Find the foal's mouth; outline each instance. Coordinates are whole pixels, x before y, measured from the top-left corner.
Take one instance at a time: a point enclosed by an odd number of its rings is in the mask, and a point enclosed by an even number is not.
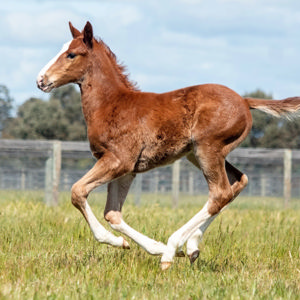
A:
[[[44,82],[42,78],[41,80],[37,80],[37,87],[43,91],[44,92],[49,93],[54,87],[54,83],[52,82],[50,82],[46,84]]]

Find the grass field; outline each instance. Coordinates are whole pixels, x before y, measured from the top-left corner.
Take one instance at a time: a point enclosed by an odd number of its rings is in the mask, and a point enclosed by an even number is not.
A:
[[[42,195],[38,193],[5,192],[1,191],[0,199],[0,299],[187,299],[300,299],[300,199],[292,201],[288,209],[283,209],[283,199],[241,197],[228,209],[218,217],[208,230],[201,244],[199,258],[192,267],[187,258],[176,258],[172,268],[165,272],[160,271],[159,258],[150,256],[132,242],[130,250],[122,250],[97,243],[94,239],[81,215],[70,203],[68,194],[61,195],[59,207],[46,207],[42,202]],[[206,197],[182,197],[178,209],[170,208],[170,197],[145,195],[139,208],[134,206],[130,197],[125,205],[123,214],[126,221],[136,229],[158,240],[166,242],[171,233],[182,225],[199,210]],[[103,194],[92,194],[90,202],[96,214],[104,225],[102,218],[105,199]]]

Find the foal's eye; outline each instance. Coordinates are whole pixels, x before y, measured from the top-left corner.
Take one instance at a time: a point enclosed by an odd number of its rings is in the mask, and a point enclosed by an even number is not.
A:
[[[77,54],[75,54],[71,52],[71,54],[70,52],[67,56],[67,58],[72,59],[74,59],[76,55]]]

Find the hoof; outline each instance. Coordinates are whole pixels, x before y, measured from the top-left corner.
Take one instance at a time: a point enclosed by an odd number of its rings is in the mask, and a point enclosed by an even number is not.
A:
[[[185,252],[184,254],[183,250],[181,250],[175,253],[177,254],[174,256],[179,257],[185,257]]]
[[[161,270],[164,271],[170,268],[172,264],[172,262],[162,262],[161,265]]]
[[[191,255],[188,255],[189,259],[191,264],[193,264],[195,261],[199,256],[200,251],[199,250],[195,250]]]
[[[124,239],[123,238],[123,243],[122,248],[125,249],[130,249],[130,246],[128,242]]]

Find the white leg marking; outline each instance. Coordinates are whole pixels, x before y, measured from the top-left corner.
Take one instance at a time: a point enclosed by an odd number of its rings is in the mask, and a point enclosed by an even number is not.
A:
[[[206,230],[212,222],[219,214],[217,214],[211,217],[200,226],[192,235],[187,241],[187,255],[191,255],[194,251],[198,250],[198,246]],[[224,211],[228,206],[229,205],[227,205],[223,207],[220,213]]]
[[[53,58],[42,68],[37,77],[37,82],[39,82],[48,69],[55,63],[62,53],[66,52],[68,50],[69,46],[71,43],[71,41],[70,41],[66,43],[65,43],[59,53]]]
[[[162,255],[166,250],[166,245],[160,242],[158,242],[140,233],[132,228],[122,220],[120,224],[110,224],[113,229],[118,231],[124,234],[133,240],[145,250],[150,254],[155,255]]]
[[[189,255],[193,254],[194,251],[198,250],[198,246],[202,238],[204,233],[209,226],[216,217],[217,215],[211,217],[200,226],[192,235],[187,241],[187,255]]]
[[[110,245],[122,247],[123,245],[123,240],[124,240],[122,236],[117,237],[110,232],[105,229],[99,222],[93,213],[88,203],[86,201],[86,206],[85,208],[88,221],[89,225],[94,236],[96,240],[102,243],[112,244]]]
[[[208,203],[206,203],[204,207],[189,221],[183,226],[181,228],[171,235],[168,241],[166,250],[163,254],[161,261],[162,263],[167,262],[172,262],[176,252],[177,248],[179,248],[183,246],[183,245],[188,239],[191,235],[193,235],[198,228],[207,222],[209,222],[210,219],[215,217],[208,213]]]

